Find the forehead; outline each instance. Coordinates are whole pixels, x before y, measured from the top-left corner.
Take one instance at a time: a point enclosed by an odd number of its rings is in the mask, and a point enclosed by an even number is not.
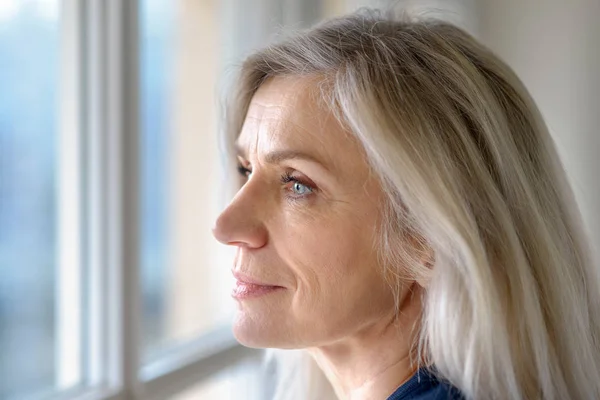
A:
[[[319,107],[315,94],[314,83],[309,80],[296,77],[278,77],[269,80],[262,84],[251,100],[238,141],[239,147],[249,152],[260,151],[258,144],[265,145],[283,141],[289,144],[299,144],[309,138],[313,140],[319,137],[324,124],[334,125],[338,123],[332,120],[330,113],[323,107]]]
[[[345,130],[328,107],[319,100],[319,86],[316,78],[298,77],[275,77],[262,84],[253,97],[249,106],[243,127],[237,142],[238,147],[247,155],[265,153],[276,150],[295,150],[307,152],[335,168],[341,161],[337,155],[342,154],[357,157],[362,153],[355,138]]]
[[[268,80],[259,87],[252,99],[247,114],[247,119],[262,119],[268,122],[290,122],[296,124],[306,122],[316,116],[315,113],[325,114],[325,109],[319,106],[316,100],[315,85],[313,80],[297,77],[276,77]]]

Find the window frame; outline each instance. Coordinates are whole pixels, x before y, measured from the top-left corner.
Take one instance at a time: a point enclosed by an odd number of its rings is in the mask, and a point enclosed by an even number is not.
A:
[[[84,375],[82,351],[84,347],[83,318],[84,299],[82,295],[82,286],[85,271],[82,267],[84,254],[83,243],[80,239],[83,232],[83,207],[85,203],[81,185],[72,182],[81,183],[85,172],[81,155],[82,143],[83,107],[79,100],[82,89],[82,47],[78,33],[81,29],[80,6],[71,0],[64,0],[61,5],[60,36],[61,55],[60,60],[60,99],[58,132],[60,147],[60,156],[58,160],[58,170],[57,216],[58,222],[56,271],[57,275],[55,291],[56,295],[56,363],[55,390],[62,390],[78,385]]]

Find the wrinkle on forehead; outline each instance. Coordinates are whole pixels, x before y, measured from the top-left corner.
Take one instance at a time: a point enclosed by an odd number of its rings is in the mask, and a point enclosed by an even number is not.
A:
[[[329,131],[342,129],[332,112],[319,101],[318,80],[313,77],[303,77],[291,76],[272,78],[268,80],[258,89],[249,106],[243,128],[238,140],[240,147],[244,149],[250,154],[258,154],[265,150],[258,146],[268,145],[269,149],[276,146],[293,147],[309,147],[326,158],[332,159],[325,136]]]
[[[279,77],[270,79],[266,82],[258,89],[251,102],[247,114],[247,119],[261,119],[267,122],[272,122],[284,124],[291,124],[300,128],[304,125],[324,116],[327,112],[322,108],[318,107],[313,79],[300,78],[294,77]],[[282,128],[288,127],[283,125]]]

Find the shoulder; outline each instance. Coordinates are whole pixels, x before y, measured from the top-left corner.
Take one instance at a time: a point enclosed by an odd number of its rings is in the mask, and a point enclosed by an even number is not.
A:
[[[440,380],[434,376],[431,372],[424,368],[422,368],[408,381],[398,388],[387,400],[464,400],[464,398],[458,389],[446,382]]]

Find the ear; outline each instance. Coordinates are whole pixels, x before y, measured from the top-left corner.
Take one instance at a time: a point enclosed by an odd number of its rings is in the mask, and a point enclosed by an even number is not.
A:
[[[418,272],[415,281],[422,287],[426,289],[429,285],[431,279],[433,275],[433,270],[435,262],[435,256],[433,250],[427,241],[421,236],[411,235],[410,242],[414,253],[414,262],[422,266]]]
[[[432,277],[433,275],[433,264],[428,262],[427,261],[424,265],[424,269],[422,275],[421,273],[419,277],[417,277],[416,282],[422,287],[426,289],[429,285]]]

